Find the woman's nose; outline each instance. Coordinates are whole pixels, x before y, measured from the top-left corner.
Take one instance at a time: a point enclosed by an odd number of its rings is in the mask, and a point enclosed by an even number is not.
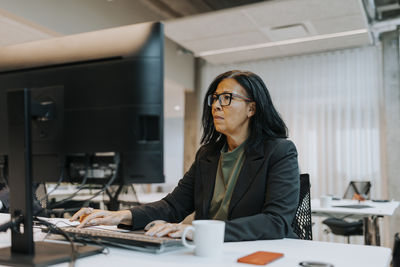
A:
[[[220,104],[220,101],[218,99],[213,103],[212,108],[215,110],[221,110],[222,108]]]

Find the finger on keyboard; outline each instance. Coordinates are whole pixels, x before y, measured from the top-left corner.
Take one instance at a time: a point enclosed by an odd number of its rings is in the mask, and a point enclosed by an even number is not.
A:
[[[156,236],[159,237],[165,236],[171,232],[177,231],[174,229],[176,229],[174,225],[172,224],[166,224],[166,227],[165,227],[161,230],[158,232],[157,232]]]
[[[70,221],[76,221],[82,216],[91,214],[94,210],[95,209],[88,207],[90,208],[85,208],[87,207],[83,208],[82,208],[77,212],[70,218]]]
[[[157,225],[165,224],[167,222],[163,220],[155,220],[153,221],[152,221],[145,226],[144,230],[147,231],[153,227]]]
[[[167,228],[167,224],[158,224],[154,226],[149,229],[145,234],[151,236],[155,236],[158,232],[162,231],[166,226]]]

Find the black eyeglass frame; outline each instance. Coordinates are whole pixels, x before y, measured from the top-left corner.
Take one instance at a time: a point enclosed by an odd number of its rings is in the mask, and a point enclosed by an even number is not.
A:
[[[225,93],[217,94],[212,94],[208,95],[207,99],[207,103],[209,107],[213,107],[212,106],[218,98],[218,100],[220,104],[220,106],[229,106],[231,103],[233,97],[235,97],[243,100],[247,102],[253,102],[253,100],[249,98],[239,94],[233,93],[223,92]],[[223,104],[222,101],[221,96],[229,96],[229,100],[227,104]]]

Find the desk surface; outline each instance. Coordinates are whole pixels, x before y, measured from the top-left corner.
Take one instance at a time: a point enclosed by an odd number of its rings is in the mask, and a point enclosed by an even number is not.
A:
[[[354,245],[290,239],[283,239],[279,240],[272,240],[224,243],[223,253],[220,257],[214,258],[203,258],[194,256],[192,251],[184,248],[180,250],[157,255],[116,248],[110,248],[109,255],[97,255],[76,260],[76,266],[138,266],[142,267],[151,266],[163,267],[190,266],[213,266],[217,267],[230,266],[251,266],[235,262],[240,257],[261,250],[265,251],[278,252],[284,253],[284,257],[272,263],[268,264],[268,267],[277,267],[298,266],[299,262],[304,261],[317,261],[328,262],[332,264],[336,267],[359,266],[368,267],[385,266],[389,266],[392,251],[388,248],[371,246]],[[0,233],[0,247],[10,246],[10,231],[6,233]],[[9,214],[0,214],[0,223],[5,221],[9,218]],[[42,236],[40,232],[35,232],[35,239],[40,240]],[[55,266],[68,266],[67,262]]]
[[[352,245],[322,242],[287,239],[280,240],[260,241],[245,242],[225,243],[222,256],[217,258],[203,258],[194,256],[192,251],[187,249],[158,255],[144,253],[114,248],[111,248],[109,255],[98,255],[77,260],[77,266],[95,266],[100,264],[103,266],[111,266],[116,264],[119,266],[139,266],[143,267],[148,266],[166,267],[187,266],[213,266],[217,267],[230,266],[250,266],[235,262],[238,258],[260,250],[284,253],[284,257],[272,263],[268,264],[268,267],[279,267],[298,266],[299,262],[304,261],[317,261],[328,262],[337,267],[363,266],[364,267],[389,266],[391,253],[390,249],[380,247]],[[67,266],[67,264],[60,264],[56,266]]]
[[[356,200],[350,200],[346,199],[340,200],[332,200],[330,207],[322,208],[320,205],[320,199],[311,199],[311,209],[314,214],[341,214],[348,215],[346,214],[365,216],[377,215],[380,216],[391,216],[399,205],[399,202],[395,201],[386,202],[382,203],[370,201],[371,200],[363,201],[360,203]],[[363,208],[359,209],[353,208],[335,207],[333,206],[350,205],[356,205],[356,204],[372,206],[369,208]]]

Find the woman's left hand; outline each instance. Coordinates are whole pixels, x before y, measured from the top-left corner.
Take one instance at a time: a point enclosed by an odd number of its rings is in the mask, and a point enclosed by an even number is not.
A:
[[[167,236],[177,238],[181,237],[183,232],[185,228],[189,226],[189,224],[184,224],[168,223],[164,221],[153,221],[148,224],[145,228],[145,230],[148,229],[146,233],[144,234],[151,236],[158,236],[156,237]],[[192,240],[191,231],[190,231],[186,237]]]

